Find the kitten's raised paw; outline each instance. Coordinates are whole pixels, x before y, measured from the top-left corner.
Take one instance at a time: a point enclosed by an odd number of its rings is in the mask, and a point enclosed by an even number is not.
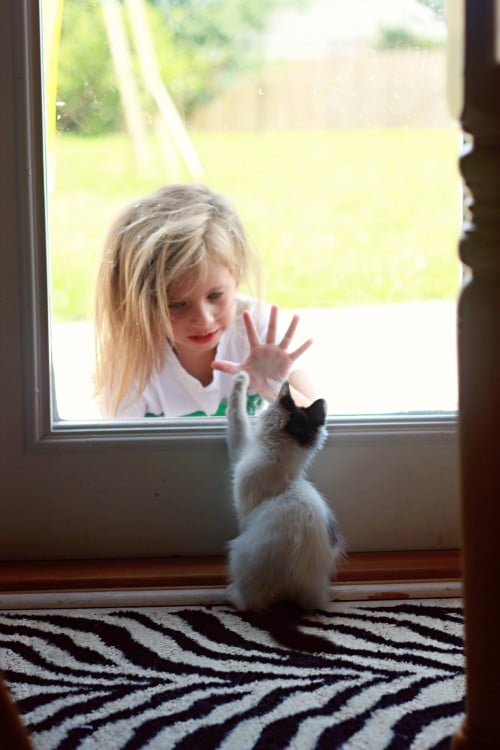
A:
[[[237,409],[238,404],[242,403],[247,391],[249,382],[249,377],[246,371],[242,370],[235,375],[233,379],[229,400],[229,409]]]
[[[234,380],[233,385],[236,387],[244,387],[248,385],[249,381],[249,375],[245,370],[241,370],[234,376]]]

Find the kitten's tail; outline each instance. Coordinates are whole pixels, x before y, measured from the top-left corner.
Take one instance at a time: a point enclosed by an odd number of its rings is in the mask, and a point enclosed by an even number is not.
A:
[[[278,603],[268,609],[259,611],[248,611],[240,612],[241,617],[247,622],[253,626],[268,633],[278,644],[292,650],[301,651],[309,653],[336,653],[335,644],[326,637],[303,631],[300,627],[308,624],[305,619],[306,613],[294,604],[290,603]]]

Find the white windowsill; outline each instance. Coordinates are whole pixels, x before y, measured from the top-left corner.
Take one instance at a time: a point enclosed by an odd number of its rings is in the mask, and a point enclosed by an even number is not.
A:
[[[208,605],[219,605],[228,604],[225,595],[225,589],[221,587],[154,590],[144,590],[88,592],[45,592],[14,594],[5,594],[0,596],[0,610],[22,610],[84,608],[148,607]],[[426,582],[408,583],[357,584],[340,584],[331,588],[331,602],[350,601],[373,601],[373,607],[387,599],[394,603],[399,600],[439,598],[462,598],[462,584],[458,582]]]

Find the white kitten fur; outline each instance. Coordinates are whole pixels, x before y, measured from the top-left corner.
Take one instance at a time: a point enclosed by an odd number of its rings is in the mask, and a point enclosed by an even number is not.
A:
[[[312,408],[316,415],[312,421],[316,423],[307,427],[305,436],[290,434],[290,408],[300,411],[293,404],[287,383],[283,384],[278,399],[251,424],[246,411],[247,374],[241,371],[234,379],[228,405],[228,446],[233,468],[234,503],[239,523],[240,535],[229,543],[229,568],[230,584],[227,594],[230,601],[240,610],[253,610],[265,608],[276,602],[286,601],[295,603],[304,609],[322,608],[328,603],[330,582],[338,558],[342,553],[342,543],[336,531],[334,516],[323,497],[304,476],[305,470],[325,438],[325,403],[319,400]]]

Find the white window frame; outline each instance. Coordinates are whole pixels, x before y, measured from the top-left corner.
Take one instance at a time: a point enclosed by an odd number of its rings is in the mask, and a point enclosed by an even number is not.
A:
[[[0,270],[0,308],[3,373],[0,476],[2,519],[0,526],[0,560],[70,559],[224,554],[226,541],[237,531],[230,499],[230,473],[225,444],[225,420],[205,419],[174,422],[57,422],[52,419],[44,190],[38,11],[38,0],[13,0],[0,5],[0,99],[4,113],[0,121],[2,218]],[[328,426],[329,439],[313,466],[310,476],[336,509],[350,551],[448,549],[460,546],[457,453],[457,416],[429,414],[425,416],[330,418]]]

